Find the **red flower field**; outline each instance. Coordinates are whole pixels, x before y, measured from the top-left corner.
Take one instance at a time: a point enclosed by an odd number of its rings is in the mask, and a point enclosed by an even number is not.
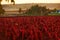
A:
[[[0,17],[0,40],[60,40],[60,17],[58,16],[22,16],[18,17]]]

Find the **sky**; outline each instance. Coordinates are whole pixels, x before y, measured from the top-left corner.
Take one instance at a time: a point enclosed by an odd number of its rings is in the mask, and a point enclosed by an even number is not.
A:
[[[60,3],[60,0],[15,0],[15,3],[18,4],[30,3]],[[11,4],[11,2],[9,2],[9,3],[4,0],[2,2],[2,4]]]

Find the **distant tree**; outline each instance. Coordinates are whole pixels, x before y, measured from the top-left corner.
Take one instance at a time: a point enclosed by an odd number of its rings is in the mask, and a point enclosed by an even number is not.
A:
[[[21,13],[21,8],[19,8],[19,13]]]
[[[56,12],[58,10],[55,8],[54,7],[53,12]]]
[[[26,13],[29,15],[36,15],[40,12],[39,9],[40,9],[38,5],[34,5],[36,6],[33,6],[29,9],[28,10]]]
[[[37,5],[34,6],[33,7],[32,5],[31,10],[34,11],[38,12],[39,8],[39,6]]]
[[[0,15],[4,14],[5,10],[3,9],[1,5],[0,6]]]
[[[26,14],[31,15],[49,15],[47,14],[51,11],[45,7],[47,6],[42,6],[34,5],[36,6],[32,6],[29,10],[27,10]]]

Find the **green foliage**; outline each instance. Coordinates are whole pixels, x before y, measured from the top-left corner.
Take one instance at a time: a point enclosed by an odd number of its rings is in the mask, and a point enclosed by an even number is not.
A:
[[[47,6],[40,7],[42,6],[39,7],[38,5],[34,5],[36,6],[32,6],[29,10],[28,9],[26,13],[25,11],[25,14],[30,15],[39,15],[37,16],[44,15],[48,15],[48,13],[50,10],[45,7]]]
[[[33,12],[38,12],[39,10],[39,6],[37,5],[33,6],[32,6],[30,10]]]

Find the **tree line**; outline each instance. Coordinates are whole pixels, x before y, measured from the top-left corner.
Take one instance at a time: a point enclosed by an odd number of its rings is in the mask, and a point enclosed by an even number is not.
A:
[[[56,12],[58,10],[56,8],[52,10],[48,8],[48,10],[46,6],[40,6],[36,5],[34,6],[33,6],[24,13],[22,14],[25,14],[29,16],[30,15],[31,16],[32,15],[36,15],[40,16],[43,15],[47,15],[52,12]],[[21,10],[20,9],[20,11],[21,11]]]
[[[31,15],[29,16],[33,15],[31,16],[36,15],[40,15],[38,16],[43,15],[47,15],[52,12],[56,12],[57,9],[56,8],[52,10],[51,10],[48,8],[47,10],[46,6],[40,6],[36,5],[34,6],[33,6],[30,8],[25,11],[27,12],[23,12],[22,16],[23,15],[29,15],[27,16]],[[2,7],[2,5],[0,5],[0,15],[5,13],[5,11]],[[21,13],[22,9],[20,7],[18,12]]]

